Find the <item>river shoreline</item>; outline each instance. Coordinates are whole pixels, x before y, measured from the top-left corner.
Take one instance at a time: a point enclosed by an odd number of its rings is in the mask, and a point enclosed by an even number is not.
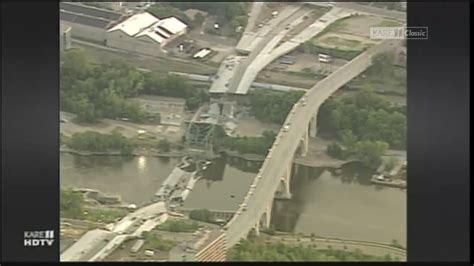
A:
[[[154,157],[175,158],[179,158],[187,156],[187,152],[183,151],[161,152],[152,150],[136,150],[129,154],[123,154],[119,151],[105,151],[101,152],[83,151],[76,150],[65,147],[61,147],[60,150],[61,153],[68,153],[76,155],[85,156],[131,156],[136,157],[143,156]],[[216,154],[223,153],[230,157],[242,159],[248,161],[258,162],[262,162],[266,159],[264,156],[255,154],[240,154],[237,152],[223,149],[216,152]],[[213,157],[218,158],[218,154]]]

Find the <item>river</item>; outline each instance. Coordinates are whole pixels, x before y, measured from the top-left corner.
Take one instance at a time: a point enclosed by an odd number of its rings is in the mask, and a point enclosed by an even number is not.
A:
[[[370,184],[371,172],[354,164],[344,166],[342,175],[336,176],[322,168],[295,167],[292,188],[293,199],[275,201],[272,222],[276,229],[328,237],[336,237],[367,241],[388,242],[394,240],[406,247],[406,192],[399,189],[378,187]],[[90,156],[81,156],[61,153],[61,186],[97,189],[108,194],[120,195],[123,201],[128,203],[143,204],[150,200],[179,160],[154,157]],[[224,157],[215,161],[204,174],[204,179],[198,181],[184,205],[185,208],[205,208],[219,210],[235,210],[247,191],[261,163],[249,162]]]

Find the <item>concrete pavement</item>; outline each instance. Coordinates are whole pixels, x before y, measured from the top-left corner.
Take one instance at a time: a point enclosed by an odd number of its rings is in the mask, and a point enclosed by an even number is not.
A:
[[[266,44],[264,48],[257,54],[257,50],[253,51],[256,55],[253,57],[249,56],[246,61],[246,65],[242,65],[243,73],[236,71],[236,75],[232,79],[232,83],[229,91],[238,94],[246,94],[252,83],[260,71],[264,69],[269,64],[276,59],[284,55],[297,48],[298,46],[314,37],[332,23],[339,19],[352,15],[350,11],[338,8],[332,8],[330,11],[323,15],[323,16],[290,40],[283,43],[277,47],[278,44],[293,27],[302,22],[303,17],[300,13],[300,18],[294,19],[288,26],[290,30],[282,30]]]
[[[98,261],[102,260],[109,255],[126,240],[132,237],[139,237],[141,233],[149,231],[158,225],[165,222],[168,217],[166,207],[164,202],[157,202],[144,207],[129,214],[123,218],[112,227],[110,231],[96,229],[88,232],[75,243],[61,254],[61,261]]]

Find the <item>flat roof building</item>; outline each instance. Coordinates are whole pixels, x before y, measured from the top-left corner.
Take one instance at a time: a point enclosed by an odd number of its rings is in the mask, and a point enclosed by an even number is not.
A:
[[[170,17],[161,19],[147,12],[143,12],[134,15],[109,29],[107,35],[107,44],[108,46],[141,54],[152,55],[159,55],[163,53],[162,47],[166,45],[178,37],[186,33],[188,26],[175,17]]]

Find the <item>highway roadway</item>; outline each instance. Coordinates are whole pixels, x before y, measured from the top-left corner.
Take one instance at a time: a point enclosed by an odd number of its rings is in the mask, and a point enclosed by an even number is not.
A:
[[[303,6],[300,4],[286,5],[277,16],[265,24],[260,28],[256,32],[252,30],[256,27],[246,27],[245,31],[236,47],[236,51],[244,51],[249,53],[257,48],[258,44],[262,42],[263,39],[279,25],[289,20],[287,18],[295,12],[299,10]],[[258,17],[261,9],[263,4],[252,10],[249,20],[251,23],[255,23],[255,21]],[[263,1],[259,3],[264,3]]]
[[[224,60],[219,69],[215,79],[212,84],[210,90],[211,93],[223,93],[235,90],[238,82],[248,66],[262,51],[265,47],[275,36],[283,30],[285,30],[286,25],[303,16],[307,11],[301,9],[303,5],[298,4],[294,5],[289,5],[284,8],[277,17],[269,21],[268,24],[259,29],[257,32],[252,32],[252,27],[247,27],[240,40],[235,50],[241,50],[250,52],[249,56],[245,57],[234,56],[230,56]],[[256,6],[254,5],[251,14],[250,19],[254,24],[261,6]]]
[[[131,237],[139,237],[142,232],[150,231],[158,225],[165,222],[168,217],[166,207],[164,202],[157,202],[144,207],[129,214],[113,225],[108,230],[98,229],[91,230],[85,234],[75,243],[61,254],[61,261],[100,261],[109,255],[125,241]]]
[[[249,69],[255,60],[262,54],[268,53],[275,48],[285,35],[289,33],[293,27],[302,22],[304,16],[310,13],[312,10],[303,9],[302,6],[295,7],[290,5],[290,7],[296,9],[291,14],[276,25],[266,34],[264,36],[252,50],[248,56],[238,64],[230,80],[228,92],[237,93],[239,90],[240,84],[244,82],[249,84],[244,94],[246,93],[250,85],[254,79],[251,79],[249,83],[243,74],[247,73],[252,70]],[[284,18],[284,14],[280,14],[280,18]]]
[[[287,168],[293,160],[293,155],[300,144],[300,141],[308,129],[308,125],[317,112],[322,103],[330,97],[336,90],[361,73],[370,65],[372,56],[378,53],[392,49],[400,40],[386,40],[369,49],[337,70],[329,76],[319,82],[305,94],[307,104],[303,106],[300,102],[294,106],[284,123],[290,125],[289,129],[285,133],[282,129],[277,136],[275,141],[254,181],[256,185],[251,196],[248,193],[243,203],[246,203],[247,207],[245,211],[240,207],[241,213],[235,215],[226,226],[226,241],[228,250],[242,239],[246,237],[248,233],[260,219],[266,209],[273,201],[274,195],[280,184],[280,179],[286,174]]]
[[[244,63],[240,65],[236,71],[234,76],[231,81],[229,92],[240,94],[246,94],[259,72],[265,68],[269,64],[276,59],[288,53],[303,43],[309,40],[324,30],[328,26],[339,19],[350,16],[353,12],[335,7],[320,18],[293,38],[283,43],[277,47],[278,44],[289,31],[284,29],[276,29],[277,34],[270,34],[271,39],[261,43],[265,46],[261,49],[252,51],[249,57],[245,59]],[[291,19],[290,28],[295,26],[302,22],[302,15]],[[296,14],[299,15],[300,11]]]

